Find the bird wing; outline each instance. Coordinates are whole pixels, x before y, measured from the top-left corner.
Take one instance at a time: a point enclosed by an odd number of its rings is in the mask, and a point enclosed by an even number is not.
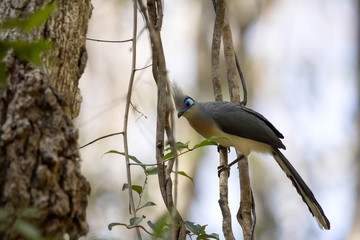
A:
[[[268,144],[274,147],[279,148],[285,149],[285,147],[279,138],[284,138],[282,134],[261,114],[253,110],[233,103],[227,102],[222,102],[206,102],[201,104],[205,111],[210,115],[221,130],[226,133]]]

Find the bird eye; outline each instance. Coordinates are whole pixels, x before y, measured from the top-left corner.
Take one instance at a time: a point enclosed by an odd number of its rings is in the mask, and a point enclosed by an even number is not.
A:
[[[184,103],[184,106],[187,108],[191,107],[194,103],[193,99],[189,98],[187,98]]]

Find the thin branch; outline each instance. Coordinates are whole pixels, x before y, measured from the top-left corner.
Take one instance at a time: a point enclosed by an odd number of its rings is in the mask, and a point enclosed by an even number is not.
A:
[[[174,185],[175,183],[174,196],[174,209],[176,208],[177,202],[177,191],[178,171],[178,153],[176,145],[176,143],[173,132],[173,129],[170,127],[169,118],[172,123],[172,126],[174,126],[173,115],[173,111],[174,107],[172,105],[172,110],[168,109],[165,124],[165,129],[168,139],[168,141],[171,147],[171,151],[174,153],[174,157],[170,159],[166,170],[166,174],[169,179],[170,177],[171,172],[173,172],[173,166],[175,162],[175,178]],[[169,89],[169,84],[168,87]]]
[[[138,203],[136,207],[136,211],[138,211],[142,200],[143,195],[145,191],[145,187],[146,189],[149,174],[147,173],[145,169],[144,168],[145,177],[144,182],[143,184],[141,193],[139,194],[139,198]]]
[[[214,92],[215,100],[218,101],[223,101],[221,86],[220,75],[219,71],[220,57],[220,51],[221,37],[223,34],[223,30],[225,14],[225,0],[218,0],[217,2],[213,1],[213,5],[215,10],[216,15],[215,20],[211,53],[211,58],[212,80]],[[231,214],[230,209],[228,203],[228,182],[229,172],[224,171],[219,174],[219,205],[222,213],[223,219],[222,224],[222,228],[225,239],[230,239],[231,240],[235,239],[232,231],[231,220]],[[221,147],[219,148],[220,160],[220,166],[228,166],[227,148]]]
[[[236,66],[238,73],[239,74],[242,85],[243,93],[243,99],[240,103],[240,105],[245,106],[247,103],[247,89],[246,85],[245,78],[242,71],[239,63],[238,60],[236,52],[233,50],[235,58]],[[216,11],[216,1],[214,0],[212,0],[213,5],[214,9],[215,13]],[[226,15],[225,19],[228,23],[229,21],[226,19],[228,18]],[[225,32],[226,30],[226,26],[224,26]],[[226,25],[230,26],[229,24]],[[225,38],[224,41],[226,41]],[[227,14],[226,12],[225,14]],[[233,45],[232,43],[231,45]],[[226,33],[225,34],[226,36]],[[231,38],[232,40],[232,37]]]
[[[172,194],[172,183],[171,176],[165,169],[162,161],[163,157],[164,141],[164,131],[166,124],[167,100],[167,94],[169,93],[168,84],[166,65],[160,34],[162,18],[162,4],[161,0],[148,0],[147,3],[148,10],[141,0],[138,0],[139,6],[149,32],[151,42],[153,61],[152,69],[154,78],[158,88],[157,117],[156,142],[156,158],[158,169],[158,176],[161,193],[166,206],[171,215],[172,219],[171,234],[170,239],[186,239],[186,228],[184,222],[174,205]]]
[[[78,148],[81,149],[98,141],[102,139],[106,139],[105,138],[117,135],[124,134],[124,132],[116,132],[118,133],[114,133],[103,136],[96,139]]]
[[[251,191],[251,197],[252,205],[251,210],[252,208],[252,213],[253,223],[251,229],[251,239],[255,239],[255,234],[256,218],[256,212],[254,196],[252,190]]]
[[[235,54],[232,37],[232,34],[228,17],[227,9],[225,8],[224,20],[223,33],[222,35],[223,39],[224,53],[227,71],[227,76],[229,92],[231,102],[238,104],[240,104],[239,84],[240,78],[236,66],[235,58]]]
[[[252,229],[254,229],[252,218],[252,195],[250,185],[250,181],[248,163],[247,158],[243,158],[243,159],[239,161],[238,165],[239,171],[241,195],[241,202],[240,207],[237,214],[237,219],[241,226],[243,230],[243,235],[245,240],[253,239],[254,235],[252,231]],[[247,190],[250,189],[250,191]]]
[[[195,147],[194,148],[190,148],[183,152],[177,154],[178,157],[182,155],[192,151],[199,148]],[[157,166],[157,163],[151,164],[144,164],[134,163],[130,163],[130,165],[148,166]],[[163,163],[165,163],[171,160],[174,160],[175,158],[176,157],[173,157],[163,160]]]
[[[238,104],[241,104],[239,90],[239,81],[240,79],[244,82],[242,83],[244,95],[245,97],[246,93],[246,87],[245,82],[243,78],[239,63],[237,62],[232,39],[232,35],[227,10],[225,9],[223,36],[224,50],[225,59],[227,70],[227,77],[231,102]],[[241,198],[240,207],[237,215],[237,219],[242,228],[243,232],[243,236],[244,240],[248,240],[253,239],[254,235],[253,232],[255,225],[255,221],[253,221],[252,209],[255,205],[253,203],[252,192],[250,182],[248,165],[247,158],[243,158],[242,160],[238,162]],[[237,155],[241,157],[242,156],[240,152],[237,152]],[[246,104],[246,99],[244,98],[243,104]],[[255,213],[254,209],[253,213]]]
[[[140,114],[140,117],[139,118],[143,116],[144,116],[145,119],[147,119],[147,116],[136,108],[133,104],[134,103],[130,102],[131,106],[136,112]]]
[[[127,229],[140,228],[150,235],[153,236],[153,234],[147,230],[146,229],[146,228],[141,225],[134,225],[136,226],[126,225],[125,224],[121,226],[125,226]]]
[[[148,65],[144,67],[135,69],[135,71],[138,71],[143,70],[152,66],[154,64],[149,64],[151,65]]]
[[[125,40],[105,40],[90,38],[86,38],[86,40],[99,42],[112,43],[121,43],[130,42],[134,40],[134,38]]]
[[[165,171],[164,167],[162,163],[164,142],[164,126],[166,106],[165,97],[161,90],[158,86],[158,93],[157,113],[156,146],[156,158],[158,169],[158,176],[161,193],[166,206],[168,205],[166,198],[166,189],[162,187],[166,185]],[[141,0],[138,0],[139,6],[140,11],[144,19],[149,32],[151,42],[153,61],[153,75],[157,85],[160,86],[159,79],[158,67],[164,68],[163,64],[159,64],[159,56],[160,46],[157,32],[155,31],[154,26],[150,20],[149,16],[153,16],[152,18],[156,19],[156,16],[151,15],[154,14],[152,10],[149,10],[149,15],[145,6]],[[148,5],[152,3],[152,1],[148,1]]]
[[[215,99],[216,101],[220,101],[223,99],[222,94],[220,76],[219,70],[220,60],[220,49],[221,39],[224,21],[225,7],[225,5],[224,0],[219,0],[215,7],[216,16],[215,20],[213,36],[211,54],[211,58],[212,80]],[[215,1],[213,1],[213,4],[215,4]]]
[[[132,57],[132,69],[128,89],[127,98],[124,117],[124,130],[123,132],[124,150],[126,165],[127,178],[128,186],[129,199],[130,207],[133,217],[136,217],[136,212],[134,200],[133,196],[132,185],[129,156],[128,149],[127,131],[129,111],[131,100],[132,89],[134,80],[136,65],[136,53],[137,47],[136,49],[137,25],[137,1],[133,1],[133,26]],[[141,240],[141,235],[139,230],[140,229],[136,228],[137,238]]]
[[[235,240],[235,238],[232,231],[231,216],[231,212],[229,207],[228,198],[228,183],[229,171],[221,171],[219,177],[219,192],[220,196],[218,201],[222,214],[223,217],[223,221],[222,228],[225,239],[230,240]],[[228,159],[227,148],[223,147],[221,147],[219,152],[220,156],[220,166],[226,166],[228,163]]]
[[[240,103],[241,106],[246,106],[247,102],[247,90],[245,78],[243,74],[239,63],[238,60],[236,53],[235,52],[235,57],[236,65],[238,72],[239,73],[242,85],[243,93],[243,99]]]

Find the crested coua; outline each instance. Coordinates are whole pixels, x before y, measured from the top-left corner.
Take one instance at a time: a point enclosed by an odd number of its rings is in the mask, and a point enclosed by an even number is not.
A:
[[[315,217],[321,229],[330,229],[330,223],[309,187],[307,185],[295,169],[279,149],[286,149],[281,140],[283,136],[263,115],[251,109],[229,102],[220,101],[212,102],[197,102],[192,98],[183,94],[180,88],[174,84],[172,87],[173,98],[177,109],[179,118],[182,116],[186,118],[193,129],[206,138],[214,136],[222,137],[213,140],[224,147],[234,147],[246,157],[252,152],[257,152],[269,154],[273,157],[291,181],[314,217]]]

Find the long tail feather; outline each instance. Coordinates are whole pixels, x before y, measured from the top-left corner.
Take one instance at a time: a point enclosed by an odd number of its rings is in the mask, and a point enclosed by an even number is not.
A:
[[[321,229],[330,229],[330,223],[323,211],[320,205],[315,198],[315,197],[310,189],[295,169],[290,163],[284,155],[277,149],[273,147],[273,155],[275,159],[290,180],[291,180],[297,191],[301,196],[303,200],[308,206],[309,210],[316,219]]]

